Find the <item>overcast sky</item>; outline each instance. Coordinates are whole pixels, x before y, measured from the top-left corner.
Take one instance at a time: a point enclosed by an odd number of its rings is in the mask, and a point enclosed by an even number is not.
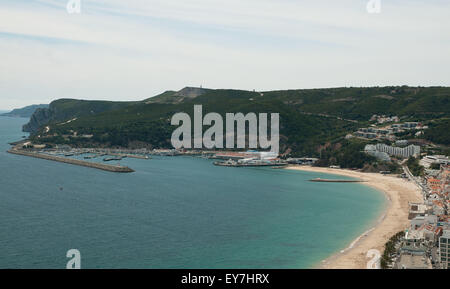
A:
[[[437,85],[450,86],[450,0],[381,0],[381,14],[369,14],[366,9],[367,0],[125,0],[81,0],[81,14],[69,14],[66,9],[67,0],[0,0],[0,109],[9,109],[37,103],[47,103],[58,98],[104,99],[115,100],[138,100],[153,96],[167,90],[178,90],[186,86],[266,90],[347,86],[418,85],[426,86]]]

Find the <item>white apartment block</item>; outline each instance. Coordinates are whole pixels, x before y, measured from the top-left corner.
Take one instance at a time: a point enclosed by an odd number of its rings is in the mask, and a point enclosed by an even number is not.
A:
[[[375,156],[378,157],[375,153],[375,152],[379,153],[383,153],[388,155],[391,156],[395,156],[399,157],[408,158],[412,156],[416,156],[420,155],[420,146],[412,145],[410,145],[406,147],[399,147],[389,146],[385,144],[377,144],[375,145],[366,145],[365,150],[365,152]],[[386,156],[382,157],[384,156],[380,154],[378,154],[380,159],[382,158],[386,158]]]

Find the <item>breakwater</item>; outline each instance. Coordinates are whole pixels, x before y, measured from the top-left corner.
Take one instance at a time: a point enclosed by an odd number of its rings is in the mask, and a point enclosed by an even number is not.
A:
[[[21,150],[13,148],[13,149],[8,150],[8,153],[25,156],[43,159],[65,163],[93,168],[111,172],[124,173],[130,173],[135,171],[130,168],[123,166],[110,165],[97,163],[74,159],[66,158],[55,156],[38,153],[34,152]]]

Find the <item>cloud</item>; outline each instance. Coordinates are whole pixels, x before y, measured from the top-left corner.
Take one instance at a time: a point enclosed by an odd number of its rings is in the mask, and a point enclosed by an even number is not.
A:
[[[34,102],[39,103],[62,97],[97,99],[135,100],[151,96],[168,89],[178,89],[188,85],[221,88],[235,88],[261,90],[341,86],[391,85],[449,85],[450,57],[448,53],[450,46],[450,22],[448,18],[450,7],[448,1],[391,0],[382,2],[382,13],[374,15],[366,13],[365,0],[315,1],[272,0],[230,0],[226,1],[208,0],[126,0],[82,0],[82,14],[68,14],[65,9],[66,1],[48,0],[35,1],[7,0],[0,3],[0,52],[3,57],[0,63],[0,108],[9,108]]]

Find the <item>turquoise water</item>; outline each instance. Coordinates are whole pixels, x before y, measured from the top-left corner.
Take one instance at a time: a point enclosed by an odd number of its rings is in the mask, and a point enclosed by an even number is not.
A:
[[[24,134],[19,130],[26,119],[0,117],[0,268],[65,268],[67,250],[74,248],[81,251],[81,268],[309,268],[346,246],[359,235],[370,227],[381,213],[386,200],[381,193],[360,184],[313,183],[306,180],[316,177],[331,178],[331,175],[275,169],[215,167],[210,160],[187,157],[155,157],[150,160],[126,159],[120,162],[137,170],[131,174],[118,174],[77,166],[7,154],[8,142],[20,139]]]

